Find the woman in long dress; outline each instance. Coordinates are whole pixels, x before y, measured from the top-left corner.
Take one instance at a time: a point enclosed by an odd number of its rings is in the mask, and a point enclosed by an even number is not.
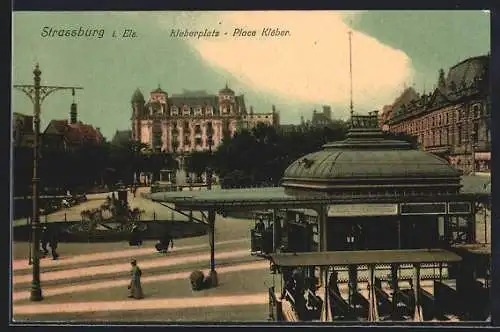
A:
[[[139,268],[135,259],[131,261],[132,268],[131,273],[131,281],[128,287],[130,291],[129,298],[141,299],[144,297],[143,294],[141,282],[140,280],[142,273],[141,269]]]

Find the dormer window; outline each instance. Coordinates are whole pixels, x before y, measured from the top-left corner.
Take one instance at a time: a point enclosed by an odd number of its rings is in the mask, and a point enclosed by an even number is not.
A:
[[[182,111],[182,115],[185,116],[189,116],[190,114],[190,108],[188,106],[184,106]]]
[[[207,106],[205,112],[207,116],[213,116],[213,107],[211,106]]]
[[[202,116],[202,108],[198,106],[197,106],[194,111],[194,115],[197,116]]]
[[[228,112],[228,108],[224,106],[221,108],[222,115],[223,114],[227,114]]]
[[[171,109],[171,115],[174,116],[178,116],[179,112],[178,108],[175,106],[174,105]]]

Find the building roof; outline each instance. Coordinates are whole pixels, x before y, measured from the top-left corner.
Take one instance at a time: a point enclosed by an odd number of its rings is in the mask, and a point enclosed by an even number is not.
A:
[[[145,102],[145,100],[144,96],[141,91],[137,88],[133,94],[131,101],[132,103],[137,102]]]
[[[164,90],[163,91],[159,85],[158,88],[154,89],[156,90],[151,91],[151,93],[161,93],[166,95],[167,94]]]
[[[422,111],[428,111],[452,104],[464,98],[478,94],[485,94],[489,93],[489,67],[490,55],[486,55],[469,58],[453,66],[449,70],[443,86],[439,86],[429,94],[424,94],[418,98],[402,102],[397,108],[393,108],[392,113],[388,118],[390,122],[397,123],[403,119],[418,114]]]
[[[456,86],[458,88],[463,85],[468,86],[474,84],[475,80],[479,78],[488,79],[487,77],[489,66],[490,57],[487,55],[480,56],[469,58],[457,64],[450,68],[446,80],[446,84],[448,91],[453,82]]]
[[[223,89],[219,90],[219,93],[222,94],[233,94],[234,96],[234,91],[228,87],[228,86],[227,82],[225,86]]]
[[[383,264],[400,263],[398,264],[421,263],[450,262],[457,262],[462,260],[460,256],[452,252],[441,249],[410,249],[408,250],[374,250],[352,251],[311,252],[291,253],[279,253],[270,255],[270,260],[276,265],[284,267],[311,266],[356,265],[375,264]]]
[[[103,137],[99,130],[90,125],[79,122],[74,124],[70,124],[67,120],[52,120],[47,127],[45,131],[46,134],[55,134],[64,136],[70,143],[78,144],[83,142],[100,143],[103,139]]]
[[[227,210],[252,209],[293,208],[311,208],[311,206],[323,204],[378,203],[425,202],[435,199],[428,196],[420,197],[398,197],[390,196],[386,197],[362,196],[355,196],[345,195],[341,197],[328,195],[321,193],[316,193],[305,195],[287,193],[284,187],[263,187],[258,188],[218,189],[211,190],[158,192],[149,195],[150,199],[157,202],[172,203],[179,209],[199,209],[204,210],[210,208],[219,208]],[[490,193],[482,193],[463,193],[458,195],[442,196],[439,199],[443,201],[453,201],[468,199],[473,199],[478,195],[490,195]]]
[[[191,94],[187,95],[177,95],[174,97],[169,98],[169,104],[172,106],[176,106],[180,109],[183,105],[196,106],[212,106],[215,110],[218,106],[218,97],[214,95],[197,95],[199,96]]]

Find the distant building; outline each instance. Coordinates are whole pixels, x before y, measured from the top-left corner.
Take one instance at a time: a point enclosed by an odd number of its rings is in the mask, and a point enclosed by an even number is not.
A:
[[[132,131],[130,130],[123,130],[121,131],[117,130],[114,135],[111,141],[111,144],[116,145],[122,145],[132,140]]]
[[[71,150],[75,150],[85,145],[98,145],[104,142],[104,138],[98,127],[94,128],[92,125],[81,123],[83,122],[77,120],[77,104],[72,102],[71,107],[69,120],[53,120],[52,119],[43,133],[43,146],[66,151]]]
[[[12,134],[13,134],[12,141],[14,147],[25,147],[29,148],[33,147],[34,139],[33,116],[14,112],[12,122],[13,129]]]
[[[401,106],[419,98],[420,98],[419,94],[415,91],[413,87],[410,87],[405,89],[399,97],[390,105],[386,105],[383,107],[379,117],[380,121],[380,126],[383,130],[387,131],[389,126],[385,123],[392,117],[392,112],[400,108]]]
[[[389,131],[397,133],[403,132],[417,137],[421,148],[447,158],[451,164],[467,173],[471,171],[490,171],[491,149],[491,110],[489,65],[490,55],[470,58],[463,61],[450,68],[446,77],[444,71],[440,69],[437,87],[433,92],[412,98],[392,109],[385,122]]]
[[[311,121],[311,126],[316,128],[319,127],[326,127],[332,124],[332,120],[331,107],[326,105],[323,108],[322,112],[320,113],[315,110],[314,109]]]
[[[279,122],[279,116],[275,110],[269,113],[254,113],[252,109],[247,111],[243,95],[238,95],[226,85],[217,95],[209,94],[205,91],[185,91],[181,94],[174,94],[170,96],[159,87],[151,92],[147,102],[139,89],[135,91],[132,97],[132,139],[147,144],[155,151],[175,152],[181,154],[190,152],[207,150],[209,146],[208,138],[212,132],[212,144],[214,149],[220,144],[225,134],[232,136],[238,129],[247,128],[253,128],[258,123],[265,123],[277,126]]]

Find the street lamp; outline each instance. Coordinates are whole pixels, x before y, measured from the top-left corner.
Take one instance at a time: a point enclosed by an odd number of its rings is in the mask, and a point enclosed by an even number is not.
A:
[[[33,236],[32,257],[33,268],[32,273],[32,283],[30,297],[30,301],[40,301],[43,299],[40,281],[40,239],[39,234],[40,230],[39,201],[39,191],[38,184],[40,180],[38,176],[39,148],[40,124],[40,119],[41,105],[47,96],[56,91],[61,90],[72,90],[73,96],[75,90],[84,88],[71,86],[43,86],[40,84],[41,80],[41,71],[37,63],[33,72],[34,76],[34,85],[13,85],[13,87],[25,93],[30,99],[34,106],[34,128],[33,159],[32,194],[32,203],[33,207],[32,216],[32,232]]]
[[[207,139],[209,156],[209,160],[212,161],[212,152],[213,138],[212,134],[213,134],[212,126],[210,125],[208,128],[208,135]],[[208,166],[207,173],[207,190],[211,190],[212,188],[212,170],[210,166]]]

